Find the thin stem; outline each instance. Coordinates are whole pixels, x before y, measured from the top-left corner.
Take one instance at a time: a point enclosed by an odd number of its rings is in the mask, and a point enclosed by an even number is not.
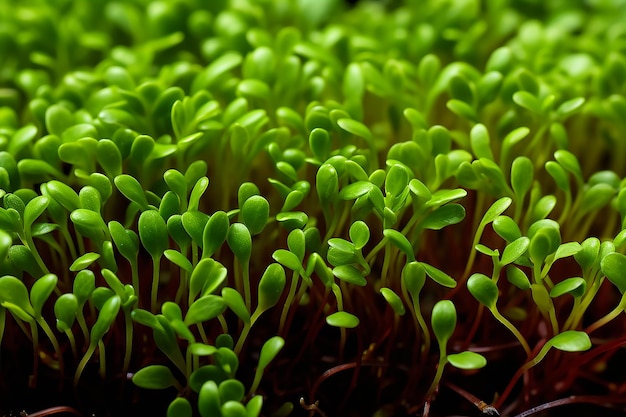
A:
[[[126,375],[128,371],[130,363],[132,351],[133,341],[133,326],[131,314],[131,308],[124,308],[125,334],[125,352],[122,371],[122,375]]]
[[[100,360],[100,364],[99,373],[103,380],[106,376],[106,359],[105,346],[101,339],[98,343],[98,348]]]
[[[41,318],[37,319],[38,324],[40,325],[51,342],[58,359],[59,367],[61,375],[59,379],[59,384],[61,388],[63,383],[64,377],[64,366],[63,355],[60,346],[56,337],[49,326],[45,320],[41,317]]]
[[[614,319],[622,313],[626,307],[626,293],[625,293],[617,307],[616,307],[609,313],[595,322],[586,329],[585,328],[585,332],[589,334],[590,333],[605,325]]]
[[[438,387],[443,374],[444,369],[447,362],[447,356],[445,352],[445,347],[440,347],[440,356],[435,376],[427,393],[425,397],[426,401],[424,406],[424,410],[423,417],[428,417],[429,413],[430,405],[432,398]]]
[[[95,351],[97,344],[93,343],[95,344],[90,344],[88,348],[83,357],[79,363],[77,367],[73,382],[75,389],[78,385],[78,383],[82,373],[87,363]]]
[[[551,344],[545,343],[541,348],[535,357],[527,362],[519,368],[510,381],[506,388],[502,394],[497,400],[495,406],[497,409],[501,408],[504,402],[508,396],[510,394],[518,379],[523,375],[531,368],[538,364],[546,355],[552,346]]]
[[[249,323],[244,323],[244,326],[242,330],[234,350],[235,353],[238,354],[240,353],[244,343],[251,328],[251,325],[252,321]]]
[[[252,310],[251,309],[251,291],[250,286],[249,265],[249,259],[248,259],[241,263],[244,296],[245,304],[248,311]]]
[[[620,403],[626,403],[626,398],[622,396],[608,396],[586,395],[579,396],[572,396],[552,401],[532,408],[514,416],[517,417],[525,417],[544,412],[547,410],[561,406],[578,403],[589,404],[594,404],[605,408],[616,409],[615,404]]]
[[[33,373],[29,379],[29,388],[35,388],[37,384],[38,373],[39,363],[39,354],[38,352],[39,348],[38,331],[38,327],[34,321],[29,323],[31,332],[31,336],[33,345]]]
[[[282,310],[280,319],[279,328],[279,334],[283,334],[284,329],[288,312],[294,300],[295,295],[298,283],[299,272],[294,271],[292,275],[291,283],[288,295],[283,306],[283,310]]]
[[[520,343],[527,355],[530,356],[531,350],[526,340],[523,336],[514,325],[503,316],[501,314],[496,307],[490,308],[490,310],[494,317],[512,333]]]
[[[159,282],[160,268],[160,257],[153,257],[153,276],[152,280],[151,299],[151,310],[154,314],[157,310],[157,302]]]
[[[70,343],[71,348],[73,356],[76,359],[78,356],[76,341],[71,329],[68,329],[64,332]]]

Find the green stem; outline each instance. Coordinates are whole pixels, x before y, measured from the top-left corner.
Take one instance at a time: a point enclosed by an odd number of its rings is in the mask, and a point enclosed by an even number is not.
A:
[[[37,384],[38,373],[39,363],[39,351],[38,328],[35,322],[33,321],[29,323],[31,332],[31,336],[33,345],[33,372],[29,380],[29,388],[35,388]]]
[[[550,343],[545,343],[535,357],[527,362],[521,367],[518,370],[512,378],[506,388],[502,394],[497,400],[496,404],[494,405],[496,409],[500,408],[510,393],[519,378],[524,374],[531,368],[538,364],[546,355],[552,346]]]
[[[140,294],[139,283],[139,268],[137,260],[135,259],[134,261],[130,262],[131,268],[131,280],[135,293],[136,294]]]
[[[437,370],[434,378],[429,389],[425,397],[428,402],[435,392],[438,386],[443,375],[444,368],[447,363],[447,355],[445,351],[445,346],[443,347],[440,346],[440,356],[439,361],[437,366]]]
[[[73,382],[76,389],[81,375],[88,362],[95,351],[97,344],[91,342],[88,348],[83,357],[79,363],[77,367]]]
[[[244,326],[242,330],[236,345],[234,349],[234,352],[238,355],[239,355],[251,328],[252,321],[248,322],[250,323],[244,323]]]
[[[495,306],[489,309],[495,318],[511,332],[515,336],[522,346],[527,355],[530,356],[531,350],[526,340],[523,336],[514,325],[503,316],[500,313]]]
[[[128,371],[130,363],[132,351],[133,339],[133,326],[131,314],[131,308],[124,308],[125,334],[125,352],[122,371],[122,375],[126,375]]]
[[[61,350],[57,339],[55,335],[45,320],[41,317],[37,319],[37,322],[42,328],[52,344],[58,359],[59,367],[61,375],[59,383],[62,384],[63,380],[64,371],[64,367],[63,354]]]
[[[614,319],[621,314],[625,310],[626,306],[626,292],[622,297],[619,304],[609,313],[595,322],[591,325],[585,330],[586,333],[590,333],[605,325]]]
[[[78,355],[76,341],[71,329],[69,329],[64,332],[70,343],[71,348],[73,356],[76,360],[78,357]]]
[[[245,304],[248,311],[252,310],[251,309],[251,291],[250,287],[249,266],[249,258],[243,262],[241,262],[242,276],[244,295]]]
[[[83,306],[79,306],[77,310],[76,318],[80,328],[83,334],[85,348],[87,348],[89,341],[89,332],[84,316],[83,310]]]
[[[292,275],[291,283],[288,295],[283,306],[283,309],[281,313],[279,328],[279,334],[283,334],[284,327],[286,322],[287,315],[295,296],[298,282],[299,273],[295,270]]]
[[[103,343],[101,339],[98,343],[98,348],[100,360],[99,374],[103,380],[106,376],[106,356],[104,343]]]
[[[160,257],[153,257],[153,276],[152,280],[151,299],[151,310],[154,314],[157,310],[157,302],[159,282],[160,264]]]

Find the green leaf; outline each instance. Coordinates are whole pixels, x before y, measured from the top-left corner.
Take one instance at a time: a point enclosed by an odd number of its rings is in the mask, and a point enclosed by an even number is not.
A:
[[[278,336],[274,336],[267,340],[262,346],[259,358],[257,369],[255,373],[255,381],[258,376],[262,375],[265,369],[269,364],[278,354],[283,347],[285,343],[284,339]]]
[[[191,403],[186,398],[182,397],[177,397],[170,403],[167,409],[166,417],[193,417],[193,409]]]
[[[532,286],[526,274],[522,270],[515,266],[508,266],[506,270],[507,280],[517,287],[523,290],[528,290]]]
[[[287,250],[283,249],[276,249],[272,255],[272,258],[282,265],[294,271],[302,271],[302,264],[298,256],[291,252]]]
[[[515,204],[523,204],[523,200],[526,194],[530,189],[532,185],[534,172],[534,167],[532,162],[528,157],[520,156],[513,161],[511,168],[511,185],[518,200]]]
[[[425,283],[426,273],[424,268],[421,263],[414,261],[406,264],[402,271],[402,278],[407,289],[412,298],[416,301],[418,300],[419,294]]]
[[[383,296],[387,302],[392,308],[395,314],[400,316],[404,315],[406,311],[403,303],[401,299],[394,291],[389,288],[383,287],[380,291]]]
[[[575,155],[570,152],[566,150],[557,150],[554,154],[555,159],[558,163],[575,177],[579,184],[583,184],[583,179],[582,170],[578,161]]]
[[[425,263],[419,263],[424,269],[427,275],[436,282],[441,285],[445,287],[451,288],[455,288],[457,284],[455,280],[451,276],[429,264]]]
[[[539,114],[543,113],[541,103],[537,97],[530,93],[526,91],[518,91],[513,94],[513,101],[520,106],[534,113]]]
[[[244,405],[239,402],[235,401],[228,401],[222,405],[221,410],[221,414],[226,417],[247,417],[247,412]]]
[[[584,272],[588,270],[594,266],[598,259],[601,244],[599,239],[595,237],[589,237],[583,241],[581,245],[582,249],[573,256]]]
[[[246,405],[247,417],[258,417],[261,412],[263,404],[263,395],[256,395],[250,399]]]
[[[507,242],[512,242],[522,237],[522,233],[519,227],[511,217],[501,215],[496,217],[493,221],[492,226],[495,232]]]
[[[434,306],[432,310],[431,321],[432,328],[440,346],[441,346],[443,350],[455,330],[457,319],[456,309],[451,300],[439,300]]]
[[[214,381],[210,380],[204,383],[199,390],[198,405],[198,409],[201,417],[222,417],[219,393],[217,384]]]
[[[139,205],[142,211],[147,210],[148,208],[148,202],[144,191],[139,182],[135,178],[131,176],[126,174],[122,174],[115,177],[114,182],[119,191],[127,198],[131,201]]]
[[[169,368],[163,365],[150,365],[141,369],[134,374],[132,378],[133,383],[141,388],[150,389],[165,389],[171,386],[175,386],[180,385]]]
[[[556,251],[561,243],[561,239],[559,231],[556,227],[542,227],[534,233],[530,239],[530,243],[528,249],[528,253],[534,264],[539,265],[544,261],[546,257]],[[529,228],[529,236],[531,234]]]
[[[77,273],[73,283],[73,293],[77,298],[79,306],[83,306],[86,301],[90,298],[95,288],[95,276],[93,272],[89,270],[82,270]]]
[[[24,212],[23,218],[24,224],[24,230],[30,232],[32,226],[34,222],[46,209],[48,207],[49,201],[48,197],[42,196],[37,196],[28,202],[25,207]]]
[[[54,274],[47,274],[36,280],[32,287],[30,294],[30,301],[33,308],[35,318],[40,318],[44,303],[46,302],[56,287],[58,282],[58,277]]]
[[[341,280],[358,286],[367,286],[367,281],[361,272],[357,268],[352,265],[341,265],[336,267],[332,271],[334,276],[335,276]]]
[[[112,140],[106,139],[102,139],[98,141],[96,150],[97,160],[104,170],[104,171],[109,178],[115,178],[122,174],[122,156],[116,144]]]
[[[136,261],[139,250],[139,240],[137,234],[133,231],[126,229],[118,221],[112,221],[108,223],[109,232],[120,254],[126,258],[130,262]]]
[[[369,181],[358,181],[343,187],[339,193],[339,197],[344,200],[353,200],[358,198],[370,192],[376,186]]]
[[[601,260],[600,264],[602,272],[607,278],[607,279],[617,287],[621,294],[626,293],[626,274],[623,272],[626,271],[626,255],[616,252],[605,255]]]
[[[83,209],[77,209],[70,213],[70,218],[82,236],[88,237],[97,241],[105,239],[107,234],[107,228],[100,214],[91,210]]]
[[[98,317],[94,325],[92,326],[90,336],[90,345],[96,345],[109,330],[116,318],[122,301],[118,295],[113,296],[108,298],[100,310]]]
[[[395,197],[400,196],[404,191],[407,187],[409,182],[409,174],[406,168],[398,164],[394,164],[396,165],[392,165],[387,174],[385,180],[385,191],[387,195],[391,195]]]
[[[57,322],[57,329],[60,331],[70,330],[73,326],[78,308],[78,302],[77,298],[74,294],[68,293],[60,296],[55,302],[54,307],[54,311]]]
[[[258,286],[258,304],[257,308],[259,312],[263,312],[275,306],[278,302],[284,290],[286,283],[286,275],[284,269],[280,264],[272,263],[267,267],[260,280]]]
[[[508,244],[503,251],[500,261],[501,266],[504,266],[514,262],[526,252],[528,248],[530,243],[530,239],[524,236],[517,239]]]
[[[447,204],[436,209],[429,213],[420,224],[423,229],[440,230],[447,226],[459,223],[465,218],[465,211],[464,207],[455,203]]]
[[[408,239],[402,234],[396,230],[392,229],[383,229],[383,235],[388,238],[390,242],[404,253],[407,257],[408,261],[414,261],[415,259],[414,249]]]
[[[189,280],[190,280],[189,295],[191,301],[199,294],[206,295],[211,294],[218,289],[227,277],[227,270],[223,265],[211,258],[202,258],[194,268]]]
[[[168,248],[169,242],[169,237],[165,221],[156,210],[147,210],[140,214],[138,222],[138,229],[141,242],[152,258],[156,259],[161,257],[164,251]]]
[[[464,351],[464,352],[453,354],[449,354],[447,357],[448,362],[453,366],[460,369],[470,370],[479,369],[485,367],[487,363],[487,361],[485,357],[477,353],[469,351]]]
[[[164,251],[165,257],[170,261],[184,270],[189,273],[193,271],[193,266],[191,262],[190,262],[188,258],[178,251],[170,249]]]
[[[490,140],[489,134],[486,127],[482,124],[477,124],[470,130],[470,140],[472,151],[477,159],[482,158],[486,158],[491,160],[495,160],[491,149]]]
[[[196,182],[190,194],[188,206],[188,210],[192,211],[194,210],[198,210],[200,201],[200,199],[208,187],[209,183],[209,179],[206,177],[200,177]]]
[[[205,258],[213,255],[220,247],[225,242],[228,235],[228,230],[230,225],[230,221],[227,214],[222,211],[216,211],[209,219],[204,227],[202,234],[202,257]]]
[[[192,355],[199,356],[208,356],[212,355],[217,352],[217,348],[215,346],[209,345],[202,343],[193,343],[189,345],[188,350]]]
[[[100,254],[92,252],[88,252],[75,259],[73,263],[70,265],[69,270],[75,272],[85,269],[91,265],[94,262],[100,258]]]
[[[547,343],[557,349],[568,352],[578,352],[585,351],[591,348],[592,344],[590,338],[585,332],[572,330],[567,330],[551,338]]]
[[[371,141],[373,139],[372,134],[367,126],[364,124],[355,120],[346,118],[341,118],[337,120],[337,125],[342,129],[349,133],[363,138],[367,141]]]
[[[549,294],[553,298],[555,298],[565,294],[570,294],[575,297],[580,297],[584,294],[586,286],[586,282],[583,278],[577,277],[571,277],[573,278],[568,278],[558,283],[551,289]]]
[[[495,308],[499,292],[496,283],[482,273],[475,273],[469,277],[467,283],[468,289],[475,298],[489,309]]]
[[[224,287],[221,292],[222,298],[227,305],[242,321],[246,325],[250,324],[250,313],[247,308],[244,301],[242,296],[239,292],[232,288],[228,287]]]
[[[227,238],[227,242],[236,258],[241,262],[247,262],[250,258],[252,247],[252,242],[250,232],[244,224],[240,223],[235,223],[230,226]]]
[[[216,317],[226,309],[227,305],[225,301],[221,297],[214,295],[206,295],[196,300],[193,304],[191,304],[184,319],[184,323],[188,326],[190,325],[207,321]]]
[[[485,225],[491,222],[498,216],[502,214],[512,203],[512,199],[508,197],[502,197],[494,202],[485,213],[481,221],[481,225]]]
[[[201,247],[202,247],[204,239],[204,231],[209,219],[208,215],[198,210],[192,210],[183,213],[181,219],[183,228],[187,235],[191,237],[194,243]],[[176,230],[177,234],[180,233],[180,230]],[[182,240],[183,236],[177,237]],[[174,224],[172,224],[172,229],[174,229]],[[175,218],[173,215],[170,219]]]
[[[360,322],[358,318],[354,315],[350,313],[343,311],[338,311],[326,317],[326,321],[329,325],[334,327],[349,328],[354,328],[358,326]]]
[[[0,304],[4,304],[6,302],[13,304],[29,315],[35,317],[35,312],[29,298],[28,290],[22,281],[12,276],[6,275],[0,278]]]
[[[252,196],[246,200],[241,208],[241,213],[243,222],[249,230],[251,235],[257,235],[263,230],[268,221],[270,208],[269,202],[263,197],[258,195],[256,196]]]
[[[350,227],[349,232],[350,238],[354,245],[356,250],[360,250],[368,243],[370,236],[370,231],[366,223],[360,220],[354,222]]]

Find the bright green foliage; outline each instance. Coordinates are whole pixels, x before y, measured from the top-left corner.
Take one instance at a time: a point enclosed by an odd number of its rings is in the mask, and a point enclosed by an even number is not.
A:
[[[110,392],[102,387],[121,386],[121,398],[139,398],[137,388],[164,389],[171,399],[167,417],[287,415],[295,406],[287,399],[307,385],[303,406],[310,414],[345,415],[347,409],[369,415],[454,413],[464,407],[437,403],[436,392],[447,389],[498,398],[493,406],[517,415],[581,398],[599,404],[612,404],[616,393],[604,370],[617,349],[626,302],[626,184],[624,180],[626,111],[623,1],[611,0],[581,2],[497,1],[188,0],[129,1],[101,0],[96,8],[84,1],[5,0],[0,6],[0,339],[3,353],[32,348],[33,361],[1,370],[24,393],[54,385],[42,378],[95,383],[89,393]],[[518,368],[506,387],[489,377],[479,391],[463,371],[486,367],[487,357],[492,367]],[[560,354],[543,369],[518,381],[554,347],[570,353],[598,348],[579,363],[576,354]],[[598,397],[578,396],[588,380],[600,381]],[[364,402],[355,403],[372,382],[385,389]],[[344,402],[329,401],[328,390],[337,388],[337,396],[354,389]],[[109,401],[112,416],[128,410],[127,404]],[[335,375],[354,371],[350,387]],[[313,374],[301,379],[303,359]],[[62,399],[73,397],[69,387],[60,387]],[[509,353],[521,346],[527,358]],[[121,384],[129,374],[135,384]]]

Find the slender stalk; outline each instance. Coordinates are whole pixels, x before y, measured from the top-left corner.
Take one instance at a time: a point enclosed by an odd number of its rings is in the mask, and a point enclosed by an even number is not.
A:
[[[151,310],[154,314],[157,310],[157,302],[158,292],[160,273],[160,257],[153,257],[153,275],[152,279],[151,298]]]
[[[526,340],[523,336],[514,325],[503,316],[501,314],[495,307],[490,310],[494,317],[512,333],[520,343],[527,355],[530,356],[531,350]]]
[[[106,357],[105,346],[101,339],[98,343],[98,348],[100,361],[99,374],[103,380],[106,376]]]
[[[605,325],[616,318],[618,316],[625,310],[626,306],[626,293],[625,293],[617,307],[616,307],[610,312],[606,315],[595,322],[586,329],[585,330],[586,333],[590,333]]]
[[[122,371],[122,375],[126,375],[128,371],[130,363],[132,353],[133,339],[133,326],[131,314],[131,308],[125,308],[124,311],[125,333],[125,352]]]
[[[90,344],[88,348],[83,357],[79,363],[76,370],[73,383],[75,388],[78,386],[78,383],[82,373],[88,362],[95,351],[97,344]]]
[[[55,351],[56,355],[58,359],[59,367],[61,375],[59,379],[59,384],[61,388],[63,383],[64,377],[64,367],[63,354],[61,350],[57,339],[55,335],[45,320],[41,317],[41,318],[37,319],[37,323],[40,325],[51,342]]]
[[[282,310],[279,325],[279,334],[285,334],[283,333],[285,326],[286,320],[288,312],[293,303],[296,292],[298,281],[299,273],[295,270],[292,275],[291,283],[289,291]]]

